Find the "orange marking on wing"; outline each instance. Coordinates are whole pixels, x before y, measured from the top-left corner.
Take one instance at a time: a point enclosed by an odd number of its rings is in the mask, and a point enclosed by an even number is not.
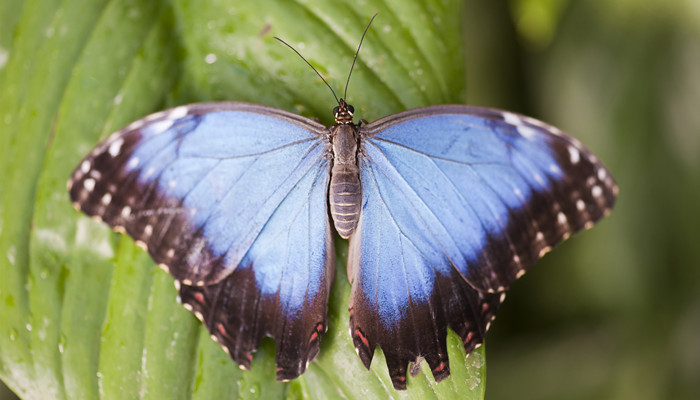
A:
[[[472,340],[473,336],[473,332],[470,331],[464,341],[464,344],[466,344],[470,342]]]
[[[434,369],[434,372],[439,372],[443,371],[446,367],[446,363],[442,362]]]
[[[202,304],[204,304],[204,298],[203,294],[199,292],[195,292],[194,296],[197,301]]]
[[[363,344],[366,348],[369,348],[369,344],[367,339],[363,334],[359,328],[358,327],[355,331],[355,334],[359,337]]]

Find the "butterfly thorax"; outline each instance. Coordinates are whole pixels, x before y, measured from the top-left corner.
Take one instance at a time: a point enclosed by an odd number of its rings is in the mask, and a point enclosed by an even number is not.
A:
[[[337,232],[344,238],[349,238],[356,228],[360,214],[362,195],[357,156],[359,133],[358,126],[353,123],[353,107],[341,99],[338,106],[334,110],[336,124],[330,127],[333,155],[333,166],[331,172],[331,178],[329,190],[329,201],[331,213]]]

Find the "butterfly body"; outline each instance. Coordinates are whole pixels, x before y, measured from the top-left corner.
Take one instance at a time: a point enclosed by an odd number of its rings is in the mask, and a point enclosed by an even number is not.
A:
[[[329,189],[329,205],[335,228],[341,237],[345,239],[349,238],[356,228],[360,213],[361,203],[361,192],[360,171],[358,167],[358,144],[360,140],[360,127],[352,122],[352,106],[345,103],[344,99],[340,99],[339,106],[334,109],[335,120],[336,124],[329,128],[333,152],[333,165],[331,173],[331,181]]]
[[[408,364],[425,358],[437,382],[450,375],[446,344],[448,327],[460,336],[468,353],[480,344],[508,287],[556,244],[610,213],[618,189],[608,169],[576,140],[540,121],[500,110],[454,105],[425,107],[394,114],[365,125],[352,123],[352,108],[341,100],[331,127],[283,110],[253,104],[229,102],[192,104],[157,113],[130,124],[98,145],[78,166],[67,184],[74,207],[133,237],[175,279],[182,303],[204,322],[215,338],[239,365],[247,369],[262,338],[270,335],[276,342],[277,379],[286,380],[299,376],[319,351],[319,342],[327,328],[328,299],[336,272],[331,219],[339,235],[350,240],[347,270],[352,289],[349,305],[351,337],[362,363],[369,369],[376,345],[384,351],[394,387],[404,389]]]

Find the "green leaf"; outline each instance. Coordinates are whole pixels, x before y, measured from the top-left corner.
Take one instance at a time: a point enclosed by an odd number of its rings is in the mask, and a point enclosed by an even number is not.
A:
[[[394,392],[380,349],[369,372],[364,369],[347,334],[349,286],[345,272],[347,242],[338,239],[338,275],[332,293],[329,328],[321,344],[321,353],[302,377],[290,383],[275,382],[274,343],[267,339],[255,356],[251,371],[240,371],[193,316],[177,304],[171,277],[163,272],[131,240],[72,210],[64,184],[77,163],[101,138],[144,115],[172,105],[205,100],[236,100],[276,106],[330,123],[334,100],[328,89],[305,63],[272,37],[279,36],[296,48],[321,72],[340,98],[359,38],[374,12],[379,14],[366,37],[346,95],[360,117],[371,120],[412,107],[463,102],[465,90],[461,34],[461,3],[455,0],[395,1],[373,2],[372,7],[352,1],[325,2],[319,1],[141,1],[133,0],[91,1],[5,0],[0,3],[0,127],[0,188],[0,376],[20,397],[85,398],[332,398],[341,394],[347,398],[383,397],[404,398],[483,397],[485,370],[483,349],[466,358],[459,338],[451,333],[448,339],[452,377],[436,385],[425,362],[406,392]]]

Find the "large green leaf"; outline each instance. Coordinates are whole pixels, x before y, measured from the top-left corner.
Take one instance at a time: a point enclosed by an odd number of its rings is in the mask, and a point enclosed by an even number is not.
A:
[[[0,127],[0,188],[0,377],[19,395],[26,398],[258,398],[391,397],[402,398],[483,397],[485,367],[483,349],[466,358],[459,338],[451,333],[448,339],[452,377],[436,385],[427,367],[409,381],[406,393],[393,391],[381,351],[377,352],[370,373],[363,368],[347,333],[349,286],[344,271],[347,243],[338,240],[338,276],[332,293],[329,330],[321,344],[321,354],[302,377],[290,383],[275,382],[274,343],[266,340],[255,357],[251,371],[240,371],[211,339],[199,321],[177,304],[171,277],[156,268],[148,256],[128,239],[72,210],[64,185],[74,166],[102,138],[130,121],[167,106],[205,100],[238,100],[276,106],[330,122],[333,99],[327,88],[299,58],[272,38],[280,35],[314,64],[341,97],[357,43],[372,14],[379,14],[364,43],[347,95],[360,117],[370,120],[411,107],[463,101],[465,87],[461,37],[461,4],[458,0],[390,1],[362,4],[352,1],[209,1],[65,0],[0,1]]]

